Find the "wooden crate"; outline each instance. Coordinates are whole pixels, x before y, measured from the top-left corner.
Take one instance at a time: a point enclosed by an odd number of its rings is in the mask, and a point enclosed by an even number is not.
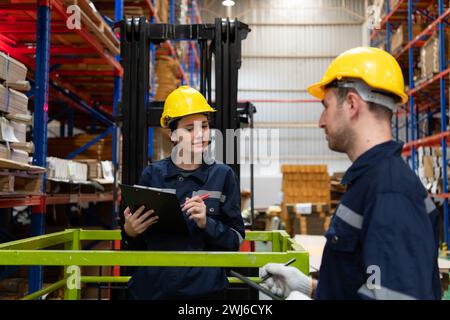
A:
[[[310,215],[308,216],[299,216],[297,220],[298,221],[299,229],[298,226],[295,230],[295,234],[312,235],[324,235],[328,229],[331,217],[330,216]]]
[[[300,203],[312,203],[316,214],[321,213],[328,214],[331,202],[330,193],[330,184],[328,171],[326,165],[282,165],[281,170],[283,175],[282,182],[283,201],[281,217],[286,226],[286,230],[292,235],[296,233],[300,232],[300,227],[299,222],[295,208],[295,204]]]

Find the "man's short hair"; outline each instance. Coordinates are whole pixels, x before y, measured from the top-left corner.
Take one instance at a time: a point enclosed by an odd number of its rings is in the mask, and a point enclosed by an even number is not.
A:
[[[390,109],[379,104],[374,103],[365,101],[369,107],[369,111],[373,113],[377,119],[381,120],[385,120],[391,122],[393,113]],[[342,105],[347,97],[348,93],[353,92],[359,95],[355,89],[351,88],[336,87],[333,83],[326,86],[326,88],[334,88],[336,93],[337,100],[338,106]]]

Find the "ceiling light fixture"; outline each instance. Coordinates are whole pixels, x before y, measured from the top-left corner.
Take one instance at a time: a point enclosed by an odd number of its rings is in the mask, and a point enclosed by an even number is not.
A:
[[[234,6],[235,5],[235,1],[231,0],[224,0],[223,2],[222,0],[222,5],[228,7]]]

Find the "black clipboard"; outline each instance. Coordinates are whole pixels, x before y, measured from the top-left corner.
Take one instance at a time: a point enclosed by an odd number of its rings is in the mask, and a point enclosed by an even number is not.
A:
[[[283,300],[285,299],[273,293],[268,289],[262,286],[242,275],[232,270],[230,270],[230,274],[235,277],[242,281],[251,287],[260,291],[268,296],[274,300]]]
[[[180,204],[176,194],[165,191],[161,189],[135,185],[135,186],[120,184],[121,190],[121,195],[126,205],[130,208],[131,212],[134,212],[140,208],[143,204],[147,210],[153,209],[155,211],[154,215],[159,215],[158,222],[150,226],[145,232],[155,232],[176,233],[180,235],[190,235],[186,221],[182,212]]]

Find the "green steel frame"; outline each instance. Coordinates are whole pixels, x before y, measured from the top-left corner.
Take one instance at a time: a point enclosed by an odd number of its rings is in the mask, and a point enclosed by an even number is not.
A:
[[[297,262],[291,264],[306,274],[309,274],[309,255],[302,247],[293,241],[285,231],[247,231],[245,240],[250,241],[272,242],[272,252],[174,252],[152,251],[110,251],[82,250],[81,241],[108,241],[121,239],[120,230],[95,230],[69,229],[64,231],[0,244],[0,265],[21,266],[63,266],[65,278],[41,290],[35,292],[22,298],[24,300],[36,299],[64,287],[64,299],[71,300],[81,299],[81,288],[74,289],[70,286],[66,286],[70,276],[67,269],[72,266],[172,266],[195,267],[261,267],[270,262],[283,263],[295,257]],[[80,283],[121,283],[128,282],[129,277],[123,276],[80,276]],[[47,250],[45,249],[57,245],[64,245],[65,250]],[[239,283],[238,279],[231,277],[228,280],[232,283]],[[261,279],[252,278],[256,283]]]

